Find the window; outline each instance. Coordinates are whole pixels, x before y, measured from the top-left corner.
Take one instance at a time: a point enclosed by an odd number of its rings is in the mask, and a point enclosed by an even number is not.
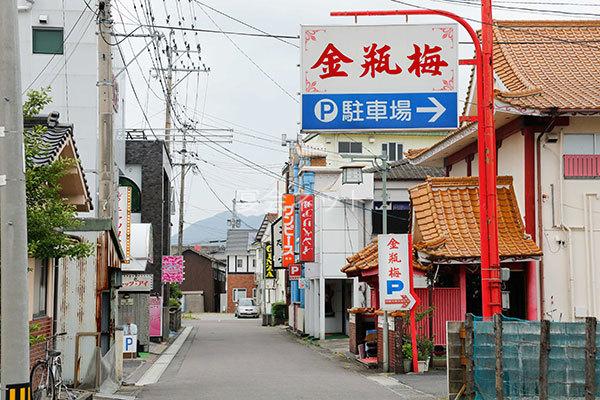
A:
[[[32,49],[34,54],[63,54],[63,28],[41,27],[33,27],[32,36]]]
[[[36,318],[46,316],[47,300],[47,288],[48,272],[48,268],[41,260],[36,260],[35,264],[34,273],[34,288],[33,311],[33,317]]]
[[[565,134],[563,137],[563,142],[564,178],[589,179],[600,178],[600,134]]]
[[[245,288],[234,288],[232,292],[233,300],[234,302],[238,302],[241,299],[247,298],[247,292]]]
[[[388,161],[392,162],[394,161],[398,161],[403,159],[403,145],[399,143],[382,143],[382,154],[387,154],[388,158]]]
[[[241,306],[255,306],[256,304],[254,300],[252,299],[246,298],[242,298],[244,299],[240,299],[239,304]]]
[[[131,187],[131,213],[141,213],[141,192],[137,184],[132,180],[128,178],[124,177],[119,177],[119,186]]]
[[[256,298],[257,290],[257,288],[253,288],[252,291],[252,298]]]
[[[361,154],[362,152],[362,143],[360,142],[339,142],[338,145],[338,152],[342,154]]]
[[[409,233],[410,209],[410,203],[406,202],[388,202],[387,221],[388,233],[395,233],[402,234]],[[372,216],[372,226],[373,234],[381,234],[383,231],[383,217],[381,209],[382,207],[382,202],[374,202],[374,208],[371,214]]]
[[[236,268],[237,270],[241,270],[243,267],[243,260],[241,259],[237,259],[236,264]]]

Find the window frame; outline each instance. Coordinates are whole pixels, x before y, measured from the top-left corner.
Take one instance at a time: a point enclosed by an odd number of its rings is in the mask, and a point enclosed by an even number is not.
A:
[[[33,289],[34,293],[33,300],[33,319],[45,318],[48,314],[48,299],[49,267],[46,262],[36,259],[33,273],[34,275],[33,279],[34,285]]]
[[[338,144],[338,153],[341,154],[362,154],[363,152],[363,144],[362,142],[350,141],[339,141]],[[341,147],[347,145],[348,147],[348,151],[342,151]]]
[[[233,288],[232,291],[232,298],[234,303],[237,303],[240,297],[239,298],[238,293],[243,291],[245,294],[246,295],[242,298],[247,298],[247,289],[245,288]]]
[[[55,55],[64,55],[64,41],[65,43],[64,34],[64,27],[40,26],[32,26],[32,54]],[[61,32],[60,52],[44,51],[36,51],[36,33],[49,32]]]

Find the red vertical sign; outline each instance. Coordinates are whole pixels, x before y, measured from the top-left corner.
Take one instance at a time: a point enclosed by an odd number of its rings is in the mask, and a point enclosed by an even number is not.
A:
[[[314,222],[314,195],[301,195],[299,199],[300,207],[300,242],[299,246],[300,256],[300,261],[309,262],[314,262],[315,249],[314,242],[315,237]]]
[[[283,241],[282,248],[282,263],[283,267],[288,267],[295,262],[295,254],[294,249],[295,235],[294,216],[295,196],[292,194],[284,194],[283,197],[282,220],[283,224],[282,241]]]

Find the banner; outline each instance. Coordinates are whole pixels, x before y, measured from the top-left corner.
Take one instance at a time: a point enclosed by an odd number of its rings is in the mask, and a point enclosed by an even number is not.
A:
[[[182,255],[177,256],[162,256],[162,283],[182,283],[184,280],[184,259]]]
[[[150,296],[149,301],[149,313],[150,317],[149,322],[149,337],[162,337],[162,305],[163,303],[162,296]]]
[[[118,218],[117,235],[122,249],[124,253],[125,260],[122,262],[126,264],[129,263],[131,251],[131,187],[120,186],[118,189]]]
[[[314,221],[314,195],[302,195],[299,197],[300,209],[300,252],[299,257],[300,261],[309,262],[314,262],[315,256],[315,250],[314,246],[315,242]]]
[[[264,250],[264,275],[265,279],[275,279],[275,270],[273,264],[273,250],[272,245],[270,242],[265,245]]]
[[[120,291],[125,292],[148,292],[152,289],[153,283],[153,274],[122,274],[122,285]]]
[[[283,225],[283,233],[282,235],[283,245],[282,263],[283,267],[288,267],[295,262],[295,251],[294,247],[295,237],[295,226],[294,222],[295,216],[295,196],[292,194],[283,194],[283,201],[282,215]]]
[[[411,309],[415,305],[416,301],[411,292],[410,275],[411,277],[410,265],[409,236],[406,234],[388,234],[378,236],[378,248],[380,309],[391,311],[401,310],[406,311]]]

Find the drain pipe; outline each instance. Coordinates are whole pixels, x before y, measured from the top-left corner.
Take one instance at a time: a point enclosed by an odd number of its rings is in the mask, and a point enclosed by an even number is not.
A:
[[[594,198],[598,199],[598,193],[588,192],[584,194],[584,209],[586,244],[586,250],[587,270],[589,282],[588,285],[588,316],[596,316],[596,302],[593,295],[596,289],[595,253],[594,251],[595,245],[593,219],[593,210],[592,199]]]
[[[538,137],[536,141],[536,163],[537,197],[537,206],[538,236],[537,234],[538,244],[543,254],[543,229],[542,206],[542,195],[541,172],[541,141],[546,133],[545,129]],[[539,264],[540,311],[539,314],[541,319],[544,319],[545,309],[544,273],[544,259],[542,254]]]

